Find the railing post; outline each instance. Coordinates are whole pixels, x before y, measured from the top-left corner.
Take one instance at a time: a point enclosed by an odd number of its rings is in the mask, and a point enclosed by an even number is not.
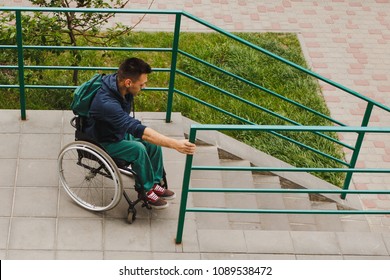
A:
[[[192,166],[193,159],[193,155],[187,155],[184,173],[182,188],[181,200],[179,214],[177,232],[176,238],[175,240],[176,244],[181,244],[182,242],[182,238],[185,218],[187,203],[189,186]],[[196,135],[196,129],[192,128],[190,129],[189,140],[190,142],[195,143]]]
[[[349,168],[355,168],[356,164],[360,151],[363,141],[365,134],[365,132],[359,132],[355,147],[355,149],[352,155]],[[373,107],[373,103],[369,102],[367,105],[365,113],[363,119],[361,127],[367,127],[369,122]],[[343,187],[343,190],[348,190],[351,180],[352,180],[353,172],[348,172],[345,179]],[[346,193],[342,193],[340,198],[345,199],[346,197]]]
[[[176,15],[175,26],[173,43],[172,50],[171,66],[170,73],[170,77],[168,95],[167,105],[166,120],[167,123],[171,122],[171,117],[173,102],[173,97],[175,86],[175,80],[177,61],[179,38],[181,26],[181,13],[177,13]]]
[[[20,102],[21,118],[22,120],[26,120],[26,107],[25,92],[24,71],[24,60],[23,49],[22,28],[22,24],[21,11],[15,11],[16,15],[16,37],[17,41],[18,63],[18,70],[19,84]]]

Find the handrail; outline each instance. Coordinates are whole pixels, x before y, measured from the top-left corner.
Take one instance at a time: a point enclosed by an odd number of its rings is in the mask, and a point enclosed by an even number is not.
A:
[[[280,138],[288,141],[297,145],[313,152],[335,161],[346,166],[349,166],[349,164],[339,159],[329,155],[323,152],[308,145],[306,145],[284,135],[277,133],[274,131],[267,131],[267,132]],[[231,117],[244,123],[249,124],[256,125],[256,123],[254,123],[245,119],[234,114],[224,110],[207,102],[203,101],[185,93],[178,90],[175,90],[175,92],[199,103],[215,110],[223,113]],[[350,149],[354,150],[354,147]]]
[[[230,38],[264,54],[297,69],[302,72],[303,72],[335,87],[340,89],[365,101],[374,104],[380,108],[390,113],[390,108],[384,105],[379,103],[374,100],[331,80],[322,76],[303,67],[299,65],[281,57],[269,51],[243,39],[218,27],[214,26],[203,20],[196,17],[195,16],[185,12],[182,13],[187,17],[224,35]]]
[[[299,126],[303,126],[303,125],[284,116],[282,116],[264,107],[249,101],[226,90],[221,89],[209,83],[191,75],[184,72],[180,70],[176,70],[177,73],[201,84],[211,88],[225,95],[237,100],[241,101],[241,102],[266,113],[274,117],[278,118],[291,124],[293,124]],[[319,134],[318,132],[314,132],[314,133],[327,139],[335,143],[343,146],[352,150],[355,148],[345,143],[338,141],[338,140],[331,137],[323,134]]]
[[[311,113],[312,113],[332,122],[333,123],[342,126],[346,126],[346,124],[344,124],[328,116],[314,110],[295,101],[287,98],[273,91],[268,89],[248,80],[234,74],[230,72],[220,68],[214,65],[196,57],[188,53],[181,50],[179,50],[179,53],[187,57],[205,65],[224,74],[233,78],[236,78],[237,80],[245,83],[263,91],[282,100],[292,104]]]
[[[267,193],[304,193],[327,194],[339,194],[342,196],[349,194],[390,194],[390,190],[357,190],[335,189],[254,189],[244,188],[240,189],[236,188],[200,188],[202,187],[190,188],[191,171],[195,170],[210,171],[219,171],[223,172],[230,171],[236,171],[240,172],[247,171],[302,172],[344,172],[349,174],[356,173],[390,173],[390,169],[386,168],[378,168],[374,169],[362,168],[307,168],[285,167],[242,167],[208,166],[193,166],[193,159],[194,155],[187,155],[183,180],[180,209],[176,238],[175,240],[177,244],[181,244],[186,212],[193,212],[222,213],[247,213],[288,214],[386,214],[390,214],[390,210],[317,210],[265,209],[207,208],[197,207],[187,208],[188,195],[190,192],[217,193],[252,193],[256,194]],[[189,141],[195,144],[197,131],[225,131],[229,130],[244,131],[290,131],[295,132],[310,131],[333,132],[360,133],[358,134],[373,133],[390,133],[390,127],[344,127],[322,126],[308,126],[304,127],[300,126],[248,125],[191,125],[189,136]]]

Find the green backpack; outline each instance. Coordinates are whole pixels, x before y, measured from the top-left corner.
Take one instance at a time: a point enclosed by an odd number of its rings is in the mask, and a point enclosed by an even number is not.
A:
[[[85,117],[89,117],[89,112],[90,106],[95,95],[100,88],[102,84],[102,78],[105,74],[95,74],[91,79],[85,82],[76,88],[73,96],[73,100],[71,104],[71,108],[74,114]]]

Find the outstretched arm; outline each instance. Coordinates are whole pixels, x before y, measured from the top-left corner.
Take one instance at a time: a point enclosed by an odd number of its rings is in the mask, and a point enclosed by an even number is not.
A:
[[[146,127],[143,134],[142,139],[150,143],[160,146],[177,150],[179,152],[185,154],[194,154],[196,146],[196,145],[184,139],[183,140],[179,140],[165,136],[152,129],[148,127]]]

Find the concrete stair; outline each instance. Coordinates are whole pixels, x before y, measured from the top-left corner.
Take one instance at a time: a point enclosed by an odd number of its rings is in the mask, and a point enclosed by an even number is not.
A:
[[[347,230],[346,224],[363,220],[341,215],[284,214],[254,214],[236,213],[232,214],[220,213],[197,213],[195,217],[199,229],[219,229],[224,230],[228,229],[284,231],[344,231],[343,224]],[[244,209],[267,209],[290,210],[337,210],[337,203],[330,201],[319,201],[309,194],[281,193],[242,194],[238,193],[191,193],[192,206],[197,207]],[[191,178],[191,188],[239,188],[248,189],[252,188],[277,189],[282,189],[281,177],[271,174],[253,173],[249,171],[194,171]],[[232,155],[226,156],[225,152],[218,151],[217,147],[213,146],[202,145],[198,147],[197,153],[194,157],[194,165],[209,165],[237,167],[250,167],[251,163],[247,160],[237,159],[231,159]]]

